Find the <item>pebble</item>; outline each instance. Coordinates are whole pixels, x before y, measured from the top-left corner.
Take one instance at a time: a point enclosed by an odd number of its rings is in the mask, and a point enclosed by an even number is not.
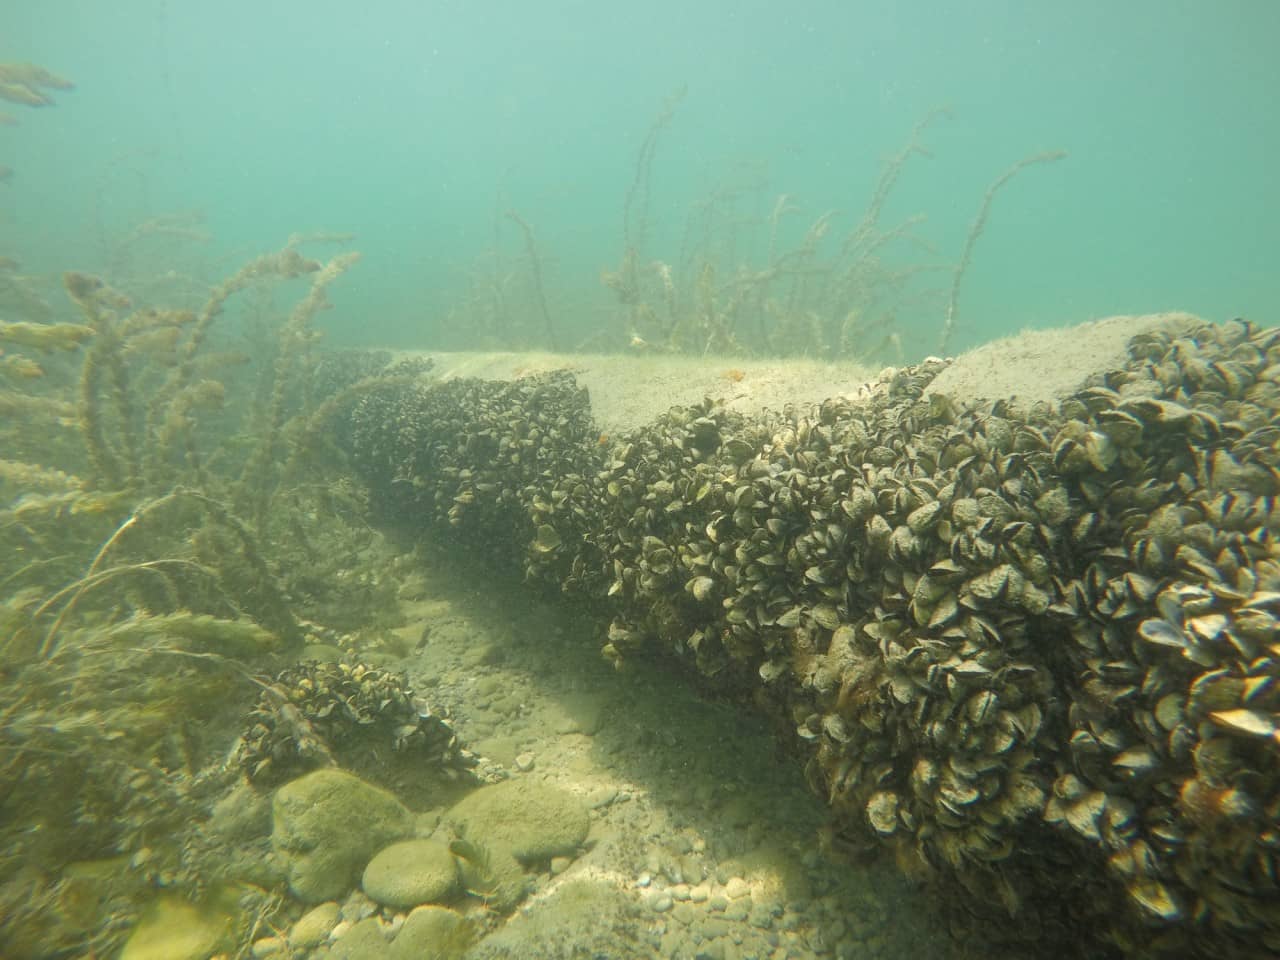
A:
[[[565,872],[572,863],[571,858],[562,856],[552,857],[550,864],[550,872],[553,876],[557,876]]]
[[[386,943],[379,919],[375,917],[369,917],[353,925],[329,947],[326,956],[334,960],[362,960],[369,957],[385,957]]]
[[[525,752],[516,756],[515,761],[515,766],[518,771],[525,773],[532,771],[535,765],[535,755],[531,752]]]
[[[407,910],[420,904],[445,902],[456,893],[460,880],[458,862],[445,844],[431,839],[414,839],[397,842],[378,852],[365,868],[362,879],[363,892],[372,900],[385,906]]]
[[[491,711],[507,717],[517,713],[521,707],[521,699],[519,695],[513,694],[495,699],[490,705]]]
[[[613,788],[604,787],[596,790],[589,796],[588,805],[593,809],[599,809],[611,805],[618,797],[618,791]]]
[[[719,916],[710,916],[705,918],[700,926],[700,931],[705,939],[710,940],[729,936],[733,928],[729,923]]]
[[[640,875],[636,882],[638,887],[645,888],[649,887],[652,882],[652,876],[650,872],[646,871]]]
[[[673,898],[678,901],[687,901],[691,899],[690,889],[687,884],[681,883],[670,888],[670,893]]]
[[[822,928],[817,927],[807,932],[805,937],[805,941],[809,948],[815,953],[821,954],[829,952],[834,938],[830,937]]]
[[[304,914],[293,926],[288,935],[288,941],[291,947],[306,949],[317,946],[325,942],[334,926],[339,921],[340,909],[336,902],[330,901],[319,905]]]
[[[669,929],[662,937],[660,942],[658,955],[662,957],[676,957],[680,956],[683,945],[683,937],[682,932],[677,929]]]
[[[689,899],[695,903],[703,903],[707,901],[710,895],[710,889],[707,884],[699,884],[689,888]]]
[[[378,909],[377,904],[362,891],[357,889],[350,894],[341,906],[341,919],[356,923],[374,914]]]
[[[280,936],[271,936],[255,940],[251,946],[251,955],[256,958],[263,958],[273,956],[284,951],[286,947],[286,941]]]
[[[682,867],[677,861],[667,859],[662,862],[661,872],[670,884],[679,884],[684,882],[684,875]]]
[[[729,902],[727,898],[720,894],[711,896],[707,902],[709,909],[719,912],[723,912],[727,909]]]
[[[354,924],[348,920],[343,920],[338,923],[329,931],[328,938],[330,942],[340,939]]]
[[[653,911],[659,913],[663,913],[671,909],[673,905],[673,899],[667,894],[655,891],[648,899],[648,904]]]
[[[734,876],[729,878],[725,884],[725,895],[732,900],[737,900],[749,894],[751,890],[750,885],[741,877]]]

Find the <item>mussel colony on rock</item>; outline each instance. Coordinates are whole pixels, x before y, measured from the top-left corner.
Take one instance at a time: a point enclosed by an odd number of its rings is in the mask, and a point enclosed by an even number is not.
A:
[[[475,768],[478,758],[460,744],[449,720],[414,696],[400,675],[360,663],[306,662],[284,669],[271,684],[265,684],[258,702],[245,718],[245,730],[235,750],[234,761],[249,779],[277,785],[317,766],[361,767],[364,757],[379,754],[403,754],[450,777]]]
[[[859,396],[748,418],[706,401],[607,444],[598,443],[585,394],[565,373],[507,383],[425,383],[364,398],[353,417],[354,454],[385,517],[437,525],[521,558],[530,577],[557,584],[610,617],[605,655],[620,660],[647,649],[674,654],[718,690],[755,704],[778,720],[844,838],[879,838],[909,870],[961,888],[964,913],[990,917],[1007,931],[1096,953],[1095,933],[1127,955],[1245,957],[1280,953],[1280,469],[1280,331],[1235,322],[1145,333],[1131,341],[1129,362],[1056,404],[970,403],[927,391],[942,361],[889,372]]]

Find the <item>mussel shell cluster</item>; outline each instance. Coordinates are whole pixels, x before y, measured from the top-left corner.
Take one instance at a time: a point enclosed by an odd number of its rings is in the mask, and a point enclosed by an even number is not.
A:
[[[352,412],[352,456],[375,494],[374,508],[387,520],[445,527],[500,562],[521,562],[521,545],[538,543],[533,503],[561,482],[592,473],[601,456],[599,437],[592,424],[587,392],[565,371],[507,382],[460,379],[437,382],[425,380],[406,387],[375,392],[361,398]]]
[[[401,753],[448,775],[470,770],[477,764],[477,757],[461,745],[448,718],[416,699],[401,675],[360,663],[306,662],[286,668],[264,692],[245,719],[245,727],[233,760],[251,781],[276,784],[315,767],[334,764],[358,768],[372,750],[384,754]]]
[[[1129,360],[1058,403],[967,402],[928,390],[943,361],[890,371],[856,396],[749,418],[705,401],[600,445],[581,394],[564,375],[509,384],[425,385],[409,396],[380,398],[384,409],[354,434],[375,497],[394,515],[458,526],[456,514],[480,513],[485,531],[522,551],[528,576],[552,582],[604,612],[606,655],[620,664],[642,651],[685,661],[705,683],[772,715],[834,817],[838,833],[889,845],[902,863],[1018,918],[1011,926],[1046,936],[1084,923],[1128,954],[1246,956],[1280,949],[1280,367],[1280,332],[1237,323],[1158,328],[1132,340]],[[512,461],[513,436],[533,441]],[[450,505],[467,490],[466,513]]]

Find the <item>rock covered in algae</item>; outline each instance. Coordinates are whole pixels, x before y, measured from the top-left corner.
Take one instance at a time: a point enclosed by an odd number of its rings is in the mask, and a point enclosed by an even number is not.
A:
[[[329,960],[380,960],[387,955],[388,946],[381,922],[377,917],[371,916],[357,922],[338,937],[324,956]]]
[[[148,908],[126,943],[120,955],[121,960],[206,960],[224,945],[230,931],[231,916],[218,906],[202,907],[175,896],[162,896]]]
[[[511,912],[528,894],[529,884],[520,861],[501,843],[481,846],[462,839],[451,843],[450,848],[457,858],[463,886],[470,895],[482,898],[489,910],[501,915]]]
[[[430,839],[411,839],[394,843],[378,852],[364,869],[361,887],[371,899],[385,906],[406,909],[425,904],[446,902],[455,896],[459,889],[459,871],[457,863],[446,845]]]
[[[487,936],[466,954],[475,960],[502,960],[518,956],[524,960],[548,960],[565,956],[565,944],[572,944],[580,956],[621,957],[656,956],[653,946],[639,938],[639,906],[627,893],[612,885],[579,878],[554,886],[539,903],[539,909],[520,913],[510,922]]]
[[[320,769],[283,785],[276,793],[273,802],[272,846],[283,861],[291,892],[304,902],[317,903],[342,896],[353,886],[361,871],[376,851],[413,833],[413,816],[392,794],[338,769]]]
[[[503,782],[483,787],[470,794],[452,808],[445,818],[468,837],[481,844],[505,848],[521,862],[540,863],[556,856],[574,854],[586,839],[590,824],[587,808],[577,797],[555,787],[521,780]]]
[[[427,905],[418,907],[411,912],[385,955],[390,960],[412,960],[439,955],[448,956],[447,950],[454,945],[463,946],[474,937],[461,914],[440,906]]]

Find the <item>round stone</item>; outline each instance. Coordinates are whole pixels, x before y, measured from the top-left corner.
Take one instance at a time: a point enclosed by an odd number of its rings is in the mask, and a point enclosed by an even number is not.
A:
[[[225,939],[231,923],[231,917],[214,910],[199,907],[173,895],[162,895],[146,909],[119,955],[122,960],[201,960],[212,955]]]
[[[329,901],[314,908],[302,916],[293,926],[288,935],[289,945],[296,948],[308,949],[324,943],[340,918],[340,908],[336,902]]]
[[[385,906],[402,909],[412,908],[422,904],[446,902],[458,893],[459,873],[457,863],[447,846],[429,839],[413,839],[392,844],[375,855],[364,871],[361,887],[371,899]]]
[[[311,772],[279,788],[273,799],[272,845],[283,864],[292,893],[303,902],[319,903],[342,896],[350,890],[371,855],[391,842],[412,834],[414,818],[391,793],[363,781],[349,773],[330,768]]]
[[[369,917],[350,926],[328,947],[327,960],[367,960],[374,957],[386,957],[387,944],[379,918]]]
[[[654,912],[661,913],[665,912],[671,909],[673,905],[673,901],[671,897],[664,893],[656,892],[649,896],[649,906]]]
[[[519,860],[525,863],[548,862],[553,856],[574,856],[587,836],[590,825],[588,809],[577,796],[554,787],[521,779],[483,786],[464,798],[449,811],[445,818],[467,837],[486,847],[498,845],[506,848]]]
[[[447,908],[431,905],[425,905],[416,908],[409,914],[386,955],[387,960],[413,960],[440,955],[442,945],[448,944],[452,938],[456,937],[463,922],[462,916]]]

